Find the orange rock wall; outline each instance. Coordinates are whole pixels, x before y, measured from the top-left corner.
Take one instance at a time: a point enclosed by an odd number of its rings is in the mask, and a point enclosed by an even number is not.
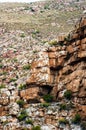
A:
[[[78,103],[82,104],[86,104],[86,19],[84,16],[79,22],[79,23],[73,32],[68,35],[68,36],[64,38],[61,36],[58,37],[58,40],[57,45],[53,45],[49,47],[44,51],[38,53],[38,58],[34,59],[33,63],[32,64],[31,76],[29,77],[27,81],[28,88],[27,91],[32,90],[29,92],[34,93],[34,90],[37,98],[38,96],[38,100],[42,97],[46,89],[46,93],[49,93],[53,95],[55,100],[64,98],[63,97],[64,91],[67,90],[71,90],[73,93],[73,100]],[[35,91],[35,85],[37,87],[39,87],[39,91],[37,88],[38,91]],[[32,99],[36,98],[33,96],[32,95]]]

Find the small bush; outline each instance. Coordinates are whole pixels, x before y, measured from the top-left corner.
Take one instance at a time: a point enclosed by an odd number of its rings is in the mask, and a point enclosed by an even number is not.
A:
[[[60,110],[66,110],[67,108],[66,104],[60,104]]]
[[[5,88],[5,86],[6,85],[2,84],[0,85],[0,89]]]
[[[28,65],[24,65],[23,68],[25,70],[29,70],[31,67],[29,64]]]
[[[33,125],[33,121],[30,119],[26,119],[25,123],[28,124],[29,124]]]
[[[57,40],[52,40],[48,43],[51,45],[57,45]]]
[[[25,36],[25,34],[23,33],[19,36],[22,38],[26,37]]]
[[[14,82],[18,79],[15,78],[12,78],[11,77],[10,82]]]
[[[72,119],[72,123],[77,124],[81,122],[81,116],[79,114],[75,114],[74,118]]]
[[[26,84],[20,84],[19,89],[20,90],[22,90],[26,88],[27,87]]]
[[[15,58],[12,60],[15,62],[19,61]]]
[[[3,64],[0,64],[0,69],[4,68],[3,67]]]
[[[18,100],[17,103],[20,107],[23,107],[25,103],[23,100]]]
[[[37,53],[37,50],[34,50],[33,53]]]
[[[18,115],[18,120],[21,121],[22,121],[28,116],[25,110],[22,110],[19,116]]]
[[[65,124],[65,125],[69,123],[70,122],[66,119],[64,118],[60,118],[62,119],[59,119],[59,124]]]
[[[40,13],[43,13],[45,11],[41,10],[40,9]]]
[[[35,30],[31,33],[34,35],[39,34],[41,32],[39,30]]]
[[[44,107],[49,107],[51,105],[48,103],[43,103],[39,106]]]
[[[64,93],[64,97],[69,100],[72,98],[72,92],[69,90],[68,90]]]
[[[45,95],[44,94],[43,99],[47,102],[52,102],[53,100],[53,96],[49,94]]]
[[[41,130],[41,127],[39,126],[33,126],[32,130]]]
[[[45,5],[44,8],[45,9],[49,10],[49,8],[50,10],[49,5]]]

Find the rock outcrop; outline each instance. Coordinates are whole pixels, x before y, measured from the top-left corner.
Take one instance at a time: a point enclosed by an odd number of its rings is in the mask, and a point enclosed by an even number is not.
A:
[[[39,125],[41,129],[42,130],[79,130],[86,129],[86,17],[82,17],[75,27],[75,30],[70,33],[67,37],[63,36],[58,36],[57,40],[53,40],[48,43],[50,44],[45,45],[38,53],[34,54],[33,58],[30,60],[32,61],[30,74],[29,75],[25,85],[25,81],[24,79],[24,83],[19,86],[18,86],[17,82],[15,82],[15,86],[12,84],[8,85],[10,86],[5,86],[1,83],[0,90],[0,130],[31,130],[35,126]],[[53,97],[54,102],[50,103],[46,103],[44,100],[44,96],[46,95],[48,94]],[[64,95],[67,90],[69,90],[70,91],[72,95],[70,100],[67,100]],[[74,119],[76,124],[72,124]],[[78,119],[77,120],[76,115],[78,115]],[[40,50],[40,46],[39,49]]]
[[[27,81],[28,89],[26,90],[21,91],[20,95],[24,100],[24,98],[29,100],[27,101],[32,101],[33,103],[36,99],[39,103],[44,94],[50,94],[54,96],[54,100],[63,99],[63,95],[66,90],[71,90],[73,95],[73,101],[82,105],[86,105],[86,18],[84,17],[80,19],[80,20],[75,27],[75,30],[70,33],[67,37],[59,36],[57,42],[57,43],[51,41],[50,44],[52,44],[52,45],[43,51],[38,53],[36,60],[35,58],[31,66],[32,67],[31,71],[31,75],[28,79]]]

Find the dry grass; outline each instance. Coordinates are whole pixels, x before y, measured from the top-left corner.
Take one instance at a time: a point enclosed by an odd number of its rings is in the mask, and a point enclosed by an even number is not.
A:
[[[15,3],[8,4],[8,3],[5,4],[0,4],[0,24],[2,24],[4,26],[3,22],[4,24],[5,22],[5,28],[8,30],[21,30],[26,31],[34,29],[39,30],[39,31],[42,36],[43,37],[47,37],[51,35],[52,38],[57,35],[59,34],[57,33],[65,33],[69,32],[70,29],[71,31],[75,23],[75,22],[74,18],[75,19],[81,16],[81,11],[79,10],[71,12],[64,11],[60,11],[53,9],[54,10],[49,9],[51,10],[45,10],[41,13],[42,12],[38,13],[33,13],[33,14],[25,12],[25,10],[16,12],[14,11],[15,12],[8,11],[11,9],[19,8],[28,6],[28,4],[24,4],[20,3],[17,4]],[[70,25],[68,22],[68,20],[71,20],[72,22]]]

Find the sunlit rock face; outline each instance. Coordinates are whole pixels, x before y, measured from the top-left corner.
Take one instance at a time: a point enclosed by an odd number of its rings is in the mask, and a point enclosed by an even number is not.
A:
[[[57,44],[49,47],[43,51],[39,52],[37,58],[35,59],[34,60],[32,64],[31,75],[27,80],[27,84],[28,88],[26,91],[29,91],[26,93],[29,93],[28,98],[28,100],[34,99],[36,98],[40,103],[40,99],[46,94],[50,94],[54,96],[54,100],[63,99],[63,97],[65,90],[71,90],[73,93],[73,98],[74,102],[86,105],[86,18],[84,17],[80,19],[80,20],[75,27],[75,31],[74,29],[67,37],[59,36],[58,39]],[[27,99],[26,95],[21,97]],[[21,90],[21,96],[23,92]],[[29,96],[29,95],[33,95],[31,96]]]

